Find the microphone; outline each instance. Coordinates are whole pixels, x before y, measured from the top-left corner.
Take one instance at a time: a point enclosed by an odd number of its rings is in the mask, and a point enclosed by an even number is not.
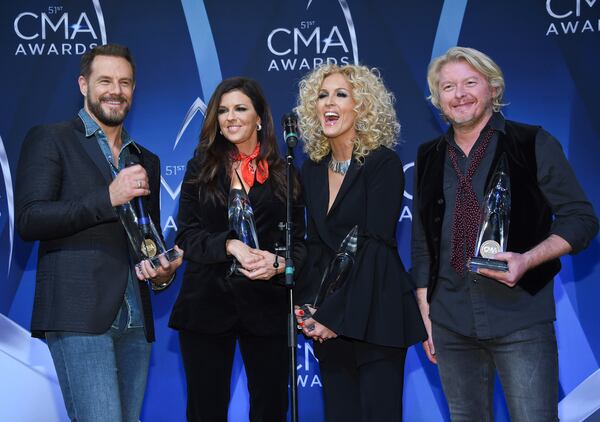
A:
[[[150,225],[150,219],[148,215],[145,210],[142,196],[135,197],[135,199],[138,210],[137,216],[138,218],[138,224],[143,233],[146,233],[150,231],[149,223]],[[135,155],[131,155],[128,162],[127,161],[126,167],[130,167],[134,165],[140,164],[139,158]]]
[[[293,148],[297,145],[299,137],[298,132],[298,117],[295,112],[291,112],[286,114],[282,118],[282,125],[284,129],[284,139],[286,143],[289,148]]]

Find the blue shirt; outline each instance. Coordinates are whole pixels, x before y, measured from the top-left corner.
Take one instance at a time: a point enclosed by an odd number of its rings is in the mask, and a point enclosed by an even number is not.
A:
[[[139,153],[139,149],[127,132],[123,129],[121,136],[122,140],[122,145],[118,159],[118,163],[114,163],[112,153],[106,135],[100,127],[82,107],[78,114],[84,125],[86,137],[90,137],[95,134],[97,142],[112,170],[113,177],[122,169],[127,162],[130,154],[129,148],[135,148]],[[135,293],[134,279],[131,270],[128,274],[128,280],[123,302],[112,325],[116,329],[125,325],[129,328],[143,327],[143,318],[138,297]]]

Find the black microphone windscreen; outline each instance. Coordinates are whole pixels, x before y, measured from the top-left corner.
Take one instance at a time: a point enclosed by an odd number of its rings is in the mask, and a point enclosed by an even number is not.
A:
[[[295,112],[291,112],[284,115],[282,119],[282,124],[284,131],[284,138],[287,146],[291,148],[295,147],[299,139],[298,126],[298,117]]]
[[[286,113],[282,118],[282,126],[286,127],[287,126],[292,126],[295,128],[297,127],[298,117],[296,113],[294,112],[289,112],[291,113]]]

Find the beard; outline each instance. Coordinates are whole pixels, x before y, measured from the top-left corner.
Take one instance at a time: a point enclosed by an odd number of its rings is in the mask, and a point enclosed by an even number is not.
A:
[[[131,106],[125,97],[117,95],[110,96],[109,94],[101,97],[96,100],[91,99],[89,95],[86,98],[86,104],[88,109],[99,121],[107,126],[113,127],[118,126],[123,123],[129,111]],[[125,102],[126,106],[123,110],[112,110],[107,113],[102,107],[101,102],[104,101],[110,101],[113,100]]]
[[[445,120],[454,127],[473,127],[487,122],[493,113],[493,106],[491,96],[488,100],[484,101],[484,109],[480,110],[474,110],[470,115],[463,115],[451,113],[444,110],[441,111]]]

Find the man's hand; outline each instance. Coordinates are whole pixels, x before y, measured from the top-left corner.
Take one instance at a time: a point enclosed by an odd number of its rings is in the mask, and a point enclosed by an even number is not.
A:
[[[572,251],[571,245],[560,236],[552,234],[538,245],[523,254],[511,252],[504,252],[496,254],[491,258],[508,262],[508,271],[504,272],[485,269],[479,269],[477,273],[492,278],[510,287],[514,287],[527,271],[541,264],[550,260],[555,259]]]
[[[145,259],[136,265],[136,275],[139,280],[150,280],[154,285],[159,286],[169,281],[172,277],[174,272],[182,263],[183,257],[183,251],[175,244],[174,249],[182,255],[173,261],[169,261],[163,256],[159,256],[160,263],[160,267],[153,268],[149,260]]]
[[[514,287],[521,278],[530,268],[529,260],[526,254],[522,254],[511,252],[501,252],[494,255],[493,259],[507,262],[508,266],[508,271],[499,271],[483,268],[478,269],[478,273],[487,277],[492,278],[510,287]]]
[[[416,288],[416,296],[417,302],[428,337],[422,344],[426,355],[429,361],[434,364],[437,364],[437,359],[435,354],[435,350],[432,335],[432,326],[431,321],[429,317],[429,304],[427,301],[427,288]]]
[[[109,185],[109,193],[112,206],[117,206],[122,205],[130,201],[136,197],[148,195],[150,194],[148,177],[144,168],[138,164],[121,170]]]

